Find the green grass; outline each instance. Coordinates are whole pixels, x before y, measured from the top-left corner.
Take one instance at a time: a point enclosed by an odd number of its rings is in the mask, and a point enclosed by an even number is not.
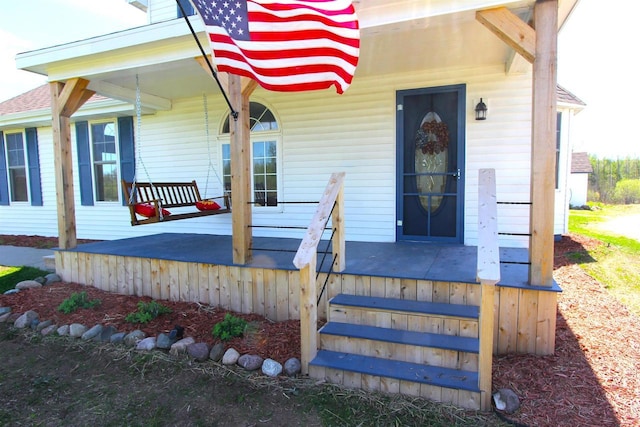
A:
[[[37,268],[24,266],[20,267],[8,267],[0,265],[0,293],[4,293],[8,290],[13,289],[17,283],[26,280],[33,280],[34,278],[46,276],[49,272]]]
[[[615,234],[602,229],[599,225],[610,219],[624,215],[640,214],[640,205],[598,205],[592,210],[570,210],[569,231],[573,233],[590,237],[602,241],[604,244],[589,252],[590,258],[578,263],[586,272],[605,286],[620,301],[636,314],[640,316],[640,242],[636,240]]]

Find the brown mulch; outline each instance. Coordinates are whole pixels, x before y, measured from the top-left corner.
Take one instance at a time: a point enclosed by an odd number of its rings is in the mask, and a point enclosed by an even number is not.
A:
[[[521,399],[520,411],[505,417],[516,424],[531,426],[640,426],[640,319],[608,293],[604,287],[581,270],[567,254],[583,253],[601,243],[595,240],[575,235],[569,235],[556,242],[554,278],[563,290],[558,299],[555,355],[549,356],[510,354],[494,358],[493,389],[512,388]],[[124,331],[138,328],[124,321],[125,315],[136,310],[137,301],[151,299],[112,294],[76,284],[65,283],[26,291],[9,297],[0,295],[0,306],[10,305],[17,313],[33,308],[44,319],[52,319],[59,324],[78,322],[89,325],[100,323],[113,326]],[[300,345],[299,321],[273,323],[257,315],[234,314],[253,322],[253,331],[244,338],[232,340],[228,343],[242,353],[256,353],[283,362],[290,357],[299,357]],[[222,319],[227,311],[191,303],[160,301],[174,311],[139,328],[149,334],[168,333],[176,324],[185,327],[185,334],[210,344],[215,341],[211,333],[212,326]],[[103,302],[98,309],[80,311],[66,316],[55,309],[70,293],[86,290],[90,298],[99,298]],[[36,235],[26,240],[23,235],[19,242],[35,244]],[[0,236],[0,245],[6,244],[8,236]]]

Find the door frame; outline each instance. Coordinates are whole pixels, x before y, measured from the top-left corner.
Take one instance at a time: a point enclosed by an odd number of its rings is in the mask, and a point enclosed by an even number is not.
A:
[[[465,181],[466,167],[465,163],[466,155],[465,151],[466,145],[466,84],[449,85],[401,90],[396,91],[396,241],[418,241],[464,244],[464,219]],[[449,237],[427,236],[423,238],[416,236],[405,235],[403,231],[402,220],[404,216],[404,201],[403,192],[404,178],[402,173],[404,150],[404,114],[403,107],[405,97],[434,94],[445,92],[457,92],[458,96],[457,115],[458,115],[457,132],[458,138],[456,142],[457,146],[457,165],[460,172],[457,188],[456,219],[456,237]]]

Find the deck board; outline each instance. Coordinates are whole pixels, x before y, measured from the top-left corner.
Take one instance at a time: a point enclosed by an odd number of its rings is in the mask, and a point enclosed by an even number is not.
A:
[[[473,246],[453,245],[436,245],[419,242],[346,242],[346,267],[344,274],[391,278],[467,283],[476,283],[476,268],[477,248]],[[232,237],[226,235],[162,233],[152,235],[84,244],[66,251],[178,261],[230,266],[234,266],[232,258]],[[253,260],[247,266],[285,270],[297,270],[291,261],[300,243],[299,239],[253,237]],[[502,264],[500,285],[520,288],[537,289],[528,285],[528,257],[526,248],[500,248],[500,259],[514,264]],[[321,266],[322,254],[318,254],[318,268],[325,272],[329,271],[330,261]],[[561,291],[555,283],[552,288],[543,288],[547,291]],[[372,282],[371,295],[376,292]],[[321,243],[320,247],[325,248],[325,244]]]

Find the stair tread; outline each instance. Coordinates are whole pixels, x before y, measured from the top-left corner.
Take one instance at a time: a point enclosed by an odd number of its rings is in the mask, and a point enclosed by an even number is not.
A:
[[[329,322],[322,327],[319,332],[324,334],[380,341],[401,344],[435,348],[473,353],[479,353],[479,340],[476,338],[420,332],[385,328],[381,327],[335,322]]]
[[[386,359],[325,350],[320,350],[309,365],[330,368],[370,375],[390,378],[455,389],[479,392],[478,383],[478,373],[474,372]]]
[[[475,319],[479,318],[479,306],[420,301],[378,297],[362,296],[343,294],[338,294],[329,301],[333,305],[339,305],[381,310],[385,310],[423,314],[440,315]]]

